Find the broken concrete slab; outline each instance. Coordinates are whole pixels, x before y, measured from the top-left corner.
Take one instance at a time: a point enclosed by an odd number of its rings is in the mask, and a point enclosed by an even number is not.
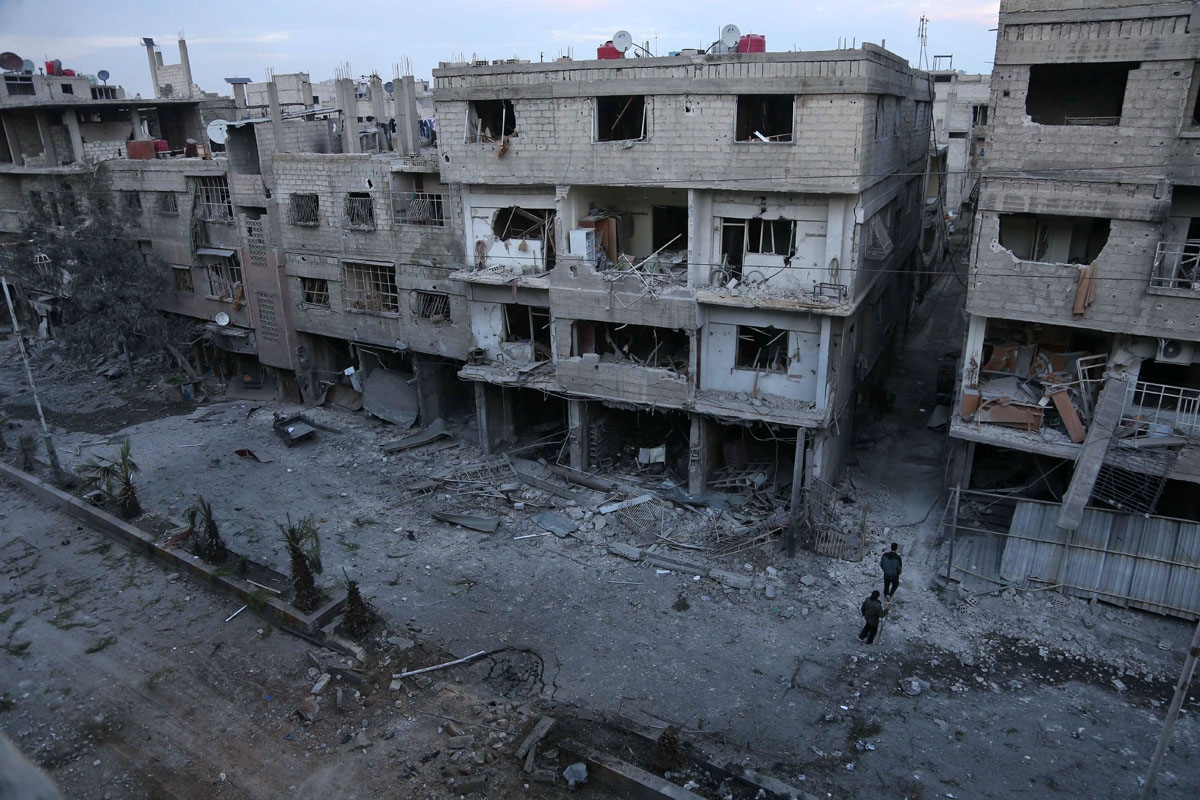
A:
[[[543,738],[544,738],[555,724],[555,719],[547,716],[540,717],[533,730],[525,738],[515,754],[518,759],[524,758],[527,753]]]
[[[402,439],[384,444],[382,448],[384,452],[389,453],[399,452],[421,446],[451,435],[446,428],[446,423],[439,418],[432,422],[424,431]]]
[[[539,527],[561,538],[565,537],[578,530],[579,524],[555,512],[545,511],[532,516],[530,520]]]
[[[419,401],[416,389],[410,382],[414,376],[392,371],[382,368],[375,368],[362,380],[363,392],[363,406],[368,413],[404,428],[410,427],[417,419],[419,412]]]
[[[437,520],[485,533],[493,533],[498,529],[500,522],[499,517],[488,517],[435,511],[430,514]]]

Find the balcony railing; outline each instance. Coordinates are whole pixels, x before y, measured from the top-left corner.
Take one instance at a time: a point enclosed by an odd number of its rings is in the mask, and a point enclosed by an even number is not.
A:
[[[1149,437],[1166,436],[1200,437],[1200,390],[1190,388],[1143,382],[1138,382],[1127,387],[1122,419],[1122,427],[1133,427],[1135,434]]]
[[[1151,287],[1195,291],[1200,291],[1200,240],[1190,239],[1180,242],[1159,242],[1156,251],[1154,275],[1151,279]]]

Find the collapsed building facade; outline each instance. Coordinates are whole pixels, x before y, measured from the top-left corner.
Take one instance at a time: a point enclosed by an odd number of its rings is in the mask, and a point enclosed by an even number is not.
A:
[[[1125,0],[1101,0],[1087,4],[1009,0],[1001,3],[987,152],[975,220],[966,306],[969,324],[952,435],[957,442],[956,482],[964,488],[996,490],[1009,499],[988,501],[990,510],[1022,497],[999,526],[1009,538],[1007,547],[969,558],[1003,580],[1035,578],[1081,593],[1175,613],[1199,615],[1200,504],[1195,484],[1200,483],[1200,273],[1200,169],[1194,140],[1200,135],[1200,35],[1193,3],[1136,4]]]
[[[147,39],[155,100],[60,99],[43,110],[4,112],[7,147],[0,179],[9,233],[38,206],[34,181],[101,172],[131,220],[137,245],[171,269],[173,291],[165,307],[205,326],[205,364],[237,386],[263,387],[303,403],[339,402],[405,425],[474,409],[484,450],[495,452],[557,429],[567,435],[560,457],[577,469],[665,464],[693,494],[711,488],[766,490],[773,508],[795,507],[804,489],[834,480],[851,442],[854,420],[921,283],[919,241],[942,207],[927,198],[932,90],[927,76],[878,46],[810,53],[687,53],[668,57],[546,63],[446,64],[434,73],[434,122],[420,81],[338,78],[327,87],[298,72],[260,84],[232,77],[233,100],[214,100],[192,84],[185,45],[178,65],[166,65]]]

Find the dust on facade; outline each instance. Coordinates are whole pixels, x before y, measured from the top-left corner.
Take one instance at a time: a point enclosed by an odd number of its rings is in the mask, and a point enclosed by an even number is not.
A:
[[[767,52],[759,36],[662,57],[635,58],[606,43],[592,61],[442,63],[429,84],[409,76],[352,78],[348,67],[323,84],[300,72],[259,83],[231,77],[232,99],[205,93],[192,82],[186,44],[173,66],[145,39],[156,97],[129,99],[119,87],[60,70],[9,69],[0,99],[0,232],[16,237],[27,215],[66,215],[78,208],[77,181],[99,172],[138,220],[141,247],[171,266],[175,290],[167,306],[206,328],[196,358],[220,375],[275,388],[282,399],[360,407],[401,425],[468,418],[487,453],[560,441],[559,460],[578,470],[659,468],[692,496],[711,488],[740,491],[748,519],[794,539],[805,513],[829,498],[859,424],[886,402],[886,367],[948,251],[946,219],[967,235],[969,333],[948,396],[954,493],[945,529],[994,580],[1031,578],[1129,602],[1130,559],[1157,558],[1112,534],[1134,512],[1196,518],[1198,380],[1196,370],[1200,179],[1196,169],[1198,32],[1177,4],[1002,2],[995,73],[967,76],[939,62],[926,73],[878,46],[807,52]],[[1044,549],[1035,559],[1010,536],[1036,516]]]

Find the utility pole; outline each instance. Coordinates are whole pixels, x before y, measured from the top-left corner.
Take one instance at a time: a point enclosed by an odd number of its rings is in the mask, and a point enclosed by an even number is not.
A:
[[[0,281],[12,323],[13,332],[16,337],[30,387],[33,394],[35,405],[42,429],[44,442],[49,462],[56,478],[61,474],[61,467],[53,443],[51,435],[48,429],[34,380],[28,356],[21,333],[6,278],[0,277]]]
[[[1199,620],[1185,659],[1184,666],[1165,720],[1163,729],[1150,763],[1140,800],[1149,800],[1170,739],[1184,699],[1187,695],[1191,680],[1200,652],[1200,622]]]

